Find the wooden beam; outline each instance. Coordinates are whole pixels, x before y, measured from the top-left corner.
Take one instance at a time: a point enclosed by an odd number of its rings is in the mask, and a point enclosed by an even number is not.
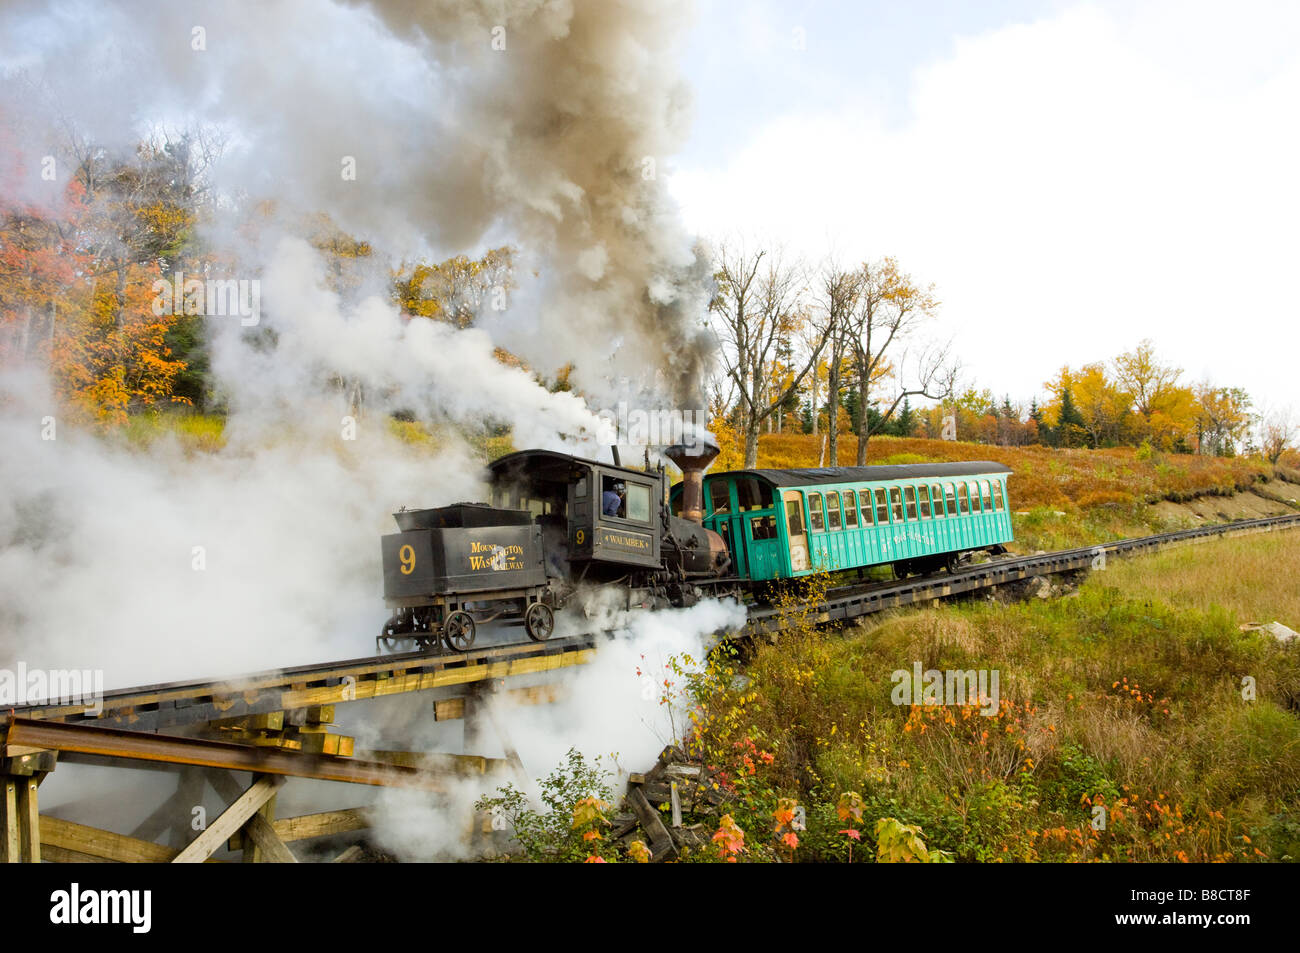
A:
[[[268,858],[262,849],[260,840],[256,837],[246,838],[243,842],[242,863],[259,863],[266,862]],[[251,832],[251,826],[259,818],[268,826],[275,816],[276,796],[274,792],[241,829],[246,832]]]
[[[74,863],[78,864],[89,863],[109,864],[113,862],[104,858],[71,850],[53,845],[46,840],[42,845],[42,858],[45,863]]]
[[[642,828],[651,841],[649,847],[652,853],[651,862],[660,862],[676,858],[677,851],[669,833],[658,813],[649,803],[639,788],[633,788],[627,794],[626,800],[635,813]]]
[[[568,697],[568,690],[562,685],[551,683],[506,691],[498,695],[507,705],[534,705],[554,703]],[[434,701],[435,721],[442,721],[464,719],[467,702],[464,696]]]
[[[332,860],[331,863],[351,863],[359,861],[365,851],[358,845],[352,845],[345,850]]]
[[[42,818],[42,834],[45,845],[52,847],[61,852],[70,852],[105,861],[132,863],[163,863],[171,861],[179,854],[178,850],[137,838],[84,825],[45,814]]]
[[[254,852],[246,848],[244,852],[246,859],[252,852],[257,858],[258,862],[287,863],[298,863],[297,859],[276,833],[270,821],[260,813],[254,813],[243,828],[252,843],[256,845]]]
[[[369,810],[364,808],[354,808],[309,814],[274,820],[272,826],[278,838],[285,843],[365,829],[371,825]],[[233,835],[228,846],[233,850],[243,849],[243,833]]]
[[[280,785],[284,783],[284,778],[277,776],[258,776],[252,785],[237,800],[188,846],[177,855],[173,863],[196,863],[204,861],[270,799]]]

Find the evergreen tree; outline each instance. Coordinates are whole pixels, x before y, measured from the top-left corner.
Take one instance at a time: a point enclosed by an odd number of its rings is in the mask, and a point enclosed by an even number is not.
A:
[[[905,397],[902,407],[889,429],[895,436],[910,437],[915,426],[915,416],[910,407],[910,399]]]
[[[1062,392],[1062,404],[1058,424],[1058,446],[1068,447],[1081,446],[1085,442],[1087,433],[1084,419],[1075,406],[1069,388],[1065,387]]]
[[[1044,419],[1041,409],[1037,405],[1036,398],[1031,400],[1031,405],[1029,413],[1029,419],[1035,422],[1037,430],[1037,442],[1048,446],[1052,445],[1052,438],[1051,429]]]

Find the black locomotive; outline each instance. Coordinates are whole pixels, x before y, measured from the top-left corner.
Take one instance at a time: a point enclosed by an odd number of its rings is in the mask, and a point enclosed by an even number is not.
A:
[[[719,450],[702,442],[698,447],[674,446],[664,452],[684,472],[681,517],[670,513],[667,503],[667,478],[664,470],[639,470],[542,450],[519,451],[496,460],[489,467],[491,501],[394,513],[400,532],[382,538],[385,601],[394,612],[378,638],[391,649],[402,638],[429,649],[441,641],[454,650],[466,651],[475,641],[477,625],[501,618],[523,626],[531,639],[542,642],[554,632],[554,613],[584,588],[614,588],[627,607],[690,606],[703,597],[738,594],[740,580],[730,577],[731,559],[722,537],[702,526],[702,474]]]

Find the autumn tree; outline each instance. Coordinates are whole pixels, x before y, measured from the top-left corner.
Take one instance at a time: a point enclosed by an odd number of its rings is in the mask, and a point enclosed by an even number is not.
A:
[[[796,262],[787,261],[780,250],[760,249],[754,252],[742,246],[723,244],[716,250],[714,263],[716,290],[709,306],[709,325],[719,344],[720,362],[738,394],[737,414],[744,437],[744,467],[756,466],[758,433],[765,419],[785,405],[791,393],[797,390],[820,358],[833,327],[813,336],[811,351],[781,386],[773,386],[769,376],[779,343],[790,338],[807,318],[804,269]]]
[[[1295,422],[1292,412],[1288,409],[1277,409],[1263,416],[1260,422],[1259,438],[1261,451],[1270,464],[1276,465],[1284,453],[1296,447],[1298,435],[1300,431]]]
[[[915,397],[942,400],[951,396],[959,369],[956,361],[951,361],[946,348],[928,347],[909,356],[907,346],[924,323],[934,315],[939,305],[932,285],[923,287],[900,269],[895,259],[888,258],[861,266],[857,292],[857,306],[850,319],[849,340],[857,381],[859,411],[857,465],[865,465],[869,438],[884,429],[904,400]],[[881,404],[874,418],[867,410],[877,403]],[[883,398],[874,396],[883,391]]]
[[[1203,454],[1222,456],[1234,456],[1237,447],[1249,431],[1252,421],[1250,397],[1243,388],[1217,387],[1205,380],[1195,388],[1195,427],[1199,451]]]
[[[508,245],[488,250],[482,257],[475,259],[462,254],[438,263],[422,261],[401,264],[393,273],[393,294],[404,312],[410,315],[443,321],[464,328],[472,326],[485,308],[504,309],[509,294],[515,287],[513,276],[514,249]]]
[[[840,395],[846,362],[850,357],[849,351],[854,345],[854,317],[864,279],[862,270],[842,268],[833,261],[828,261],[817,278],[811,325],[815,337],[819,336],[827,342],[827,461],[829,466],[838,466],[838,452]]]

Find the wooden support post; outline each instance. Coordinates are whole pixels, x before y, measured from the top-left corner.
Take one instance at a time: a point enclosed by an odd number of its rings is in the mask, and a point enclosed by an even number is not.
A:
[[[275,793],[278,787],[285,782],[281,776],[257,776],[253,784],[202,833],[174,859],[173,863],[202,863],[227,840],[235,831],[240,829]]]
[[[298,863],[297,859],[279,837],[266,816],[259,812],[251,816],[243,829],[256,847],[252,850],[245,848],[244,855],[246,862],[251,852],[255,854],[258,862],[287,863]]]
[[[11,863],[20,863],[20,827],[17,794],[19,784],[26,782],[25,778],[6,776],[0,776],[0,850],[0,862]]]
[[[40,838],[40,821],[37,791],[39,781],[34,775],[23,779],[18,786],[17,799],[20,828],[20,841],[19,845],[20,861],[24,863],[41,863]]]
[[[0,862],[13,863],[39,863],[41,859],[40,823],[37,789],[44,773],[23,775],[0,775]]]
[[[242,829],[247,832],[251,832],[254,819],[260,818],[267,829],[270,829],[270,823],[274,820],[276,796],[274,792],[249,820]],[[261,841],[258,837],[251,837],[246,841],[242,854],[242,863],[261,863],[267,860],[262,850]],[[272,830],[270,837],[283,847]]]

